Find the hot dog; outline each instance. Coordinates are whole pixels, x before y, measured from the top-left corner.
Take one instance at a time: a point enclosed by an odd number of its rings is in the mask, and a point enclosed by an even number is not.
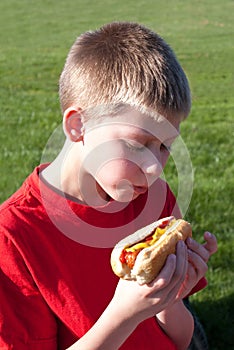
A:
[[[131,280],[135,280],[140,284],[150,283],[157,276],[164,264],[168,255],[175,253],[176,245],[179,240],[186,240],[187,237],[192,236],[192,230],[191,226],[187,221],[170,216],[157,221],[145,227],[126,237],[116,244],[111,254],[111,266],[114,273],[121,278]]]

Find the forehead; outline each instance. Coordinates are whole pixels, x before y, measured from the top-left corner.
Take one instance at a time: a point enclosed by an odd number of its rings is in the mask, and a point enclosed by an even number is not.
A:
[[[104,133],[106,132],[109,135],[123,137],[135,138],[140,137],[153,137],[164,140],[167,139],[175,138],[179,135],[180,118],[175,116],[170,117],[166,118],[159,114],[147,115],[133,109],[131,109],[123,113],[113,117],[104,117],[98,118],[94,124],[92,122],[89,126],[89,130],[98,129]]]

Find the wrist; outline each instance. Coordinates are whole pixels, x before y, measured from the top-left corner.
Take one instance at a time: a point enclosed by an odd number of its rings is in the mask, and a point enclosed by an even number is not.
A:
[[[180,299],[175,302],[172,305],[156,315],[157,322],[162,329],[175,344],[177,349],[183,350],[187,349],[191,340],[194,328],[194,321],[192,315],[186,307],[181,299]]]
[[[135,307],[132,311],[131,307],[120,307],[119,302],[116,303],[114,299],[112,299],[112,300],[104,311],[102,316],[106,317],[108,319],[113,319],[118,320],[119,324],[127,326],[128,322],[134,330],[138,325],[140,323],[144,320],[140,313],[136,312],[136,308]]]
[[[159,319],[160,320],[166,318],[164,317],[169,317],[170,315],[174,315],[174,314],[179,312],[186,307],[184,305],[182,299],[177,299],[176,301],[157,314],[156,315],[157,319]]]

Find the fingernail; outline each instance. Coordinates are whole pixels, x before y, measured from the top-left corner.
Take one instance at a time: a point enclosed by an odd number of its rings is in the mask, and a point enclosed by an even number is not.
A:
[[[185,244],[183,240],[180,240],[178,243],[181,248],[184,247]]]
[[[206,234],[208,238],[211,238],[212,236],[212,234],[208,231],[206,231]]]
[[[176,257],[175,254],[170,254],[167,259],[170,261],[174,261]]]

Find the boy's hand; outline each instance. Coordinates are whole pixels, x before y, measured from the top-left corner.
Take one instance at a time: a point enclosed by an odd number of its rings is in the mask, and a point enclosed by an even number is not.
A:
[[[189,293],[196,285],[202,277],[204,277],[206,273],[208,268],[207,264],[211,255],[217,251],[217,241],[215,236],[208,232],[204,232],[204,238],[207,243],[200,244],[191,238],[187,238],[186,242],[188,249],[188,259],[189,263],[186,277],[181,289],[177,297],[182,298],[186,297]]]
[[[184,242],[180,241],[177,245],[177,251],[176,255],[170,255],[167,260],[165,265],[155,280],[149,284],[141,285],[134,281],[129,281],[120,279],[114,296],[112,300],[112,304],[121,318],[135,320],[136,324],[147,318],[151,317],[155,315],[173,304],[184,280],[187,272],[188,265],[187,252],[187,248]]]

